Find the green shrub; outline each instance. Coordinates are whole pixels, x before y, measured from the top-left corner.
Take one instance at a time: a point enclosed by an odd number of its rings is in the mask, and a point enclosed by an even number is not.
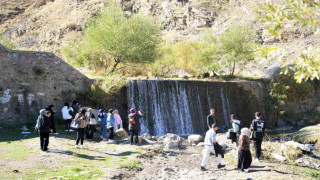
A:
[[[4,35],[0,36],[0,44],[1,44],[9,49],[16,49],[16,47],[14,43],[8,38]]]

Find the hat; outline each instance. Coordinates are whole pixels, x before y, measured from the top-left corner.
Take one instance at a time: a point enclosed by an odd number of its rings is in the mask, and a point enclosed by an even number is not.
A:
[[[131,110],[130,108],[130,113],[136,113],[136,110],[132,108]]]

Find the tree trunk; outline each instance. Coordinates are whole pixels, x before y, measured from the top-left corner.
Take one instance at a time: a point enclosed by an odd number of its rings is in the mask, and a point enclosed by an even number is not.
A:
[[[118,57],[117,59],[113,60],[115,61],[115,64],[114,64],[112,69],[109,74],[112,74],[116,69],[116,68],[121,61]]]
[[[233,65],[231,75],[232,76],[234,76],[235,68],[236,64],[235,66],[235,62],[234,60]]]

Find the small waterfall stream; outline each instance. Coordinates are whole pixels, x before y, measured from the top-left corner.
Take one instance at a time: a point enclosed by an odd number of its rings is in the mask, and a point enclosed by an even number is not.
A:
[[[215,108],[217,120],[219,125],[230,126],[230,114],[235,113],[240,114],[242,118],[250,116],[258,109],[258,104],[254,96],[240,88],[238,86],[236,82],[216,82],[194,81],[168,80],[132,80],[127,83],[128,108],[132,107],[142,112],[144,116],[141,120],[141,133],[148,132],[153,135],[162,135],[167,133],[186,134],[203,133],[207,130],[206,117],[209,113],[210,108]],[[251,109],[247,104],[247,103],[253,104]]]

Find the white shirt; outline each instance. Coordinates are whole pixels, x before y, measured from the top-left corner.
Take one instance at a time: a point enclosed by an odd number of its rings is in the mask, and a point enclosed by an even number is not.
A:
[[[209,146],[213,146],[214,144],[215,141],[216,143],[216,132],[212,129],[211,129],[207,131],[206,134],[204,142],[205,145]]]
[[[70,105],[69,109],[67,106],[64,106],[62,109],[62,113],[63,119],[66,119],[64,120],[68,119],[72,119],[72,115],[70,115],[69,111],[73,111],[73,109]]]

